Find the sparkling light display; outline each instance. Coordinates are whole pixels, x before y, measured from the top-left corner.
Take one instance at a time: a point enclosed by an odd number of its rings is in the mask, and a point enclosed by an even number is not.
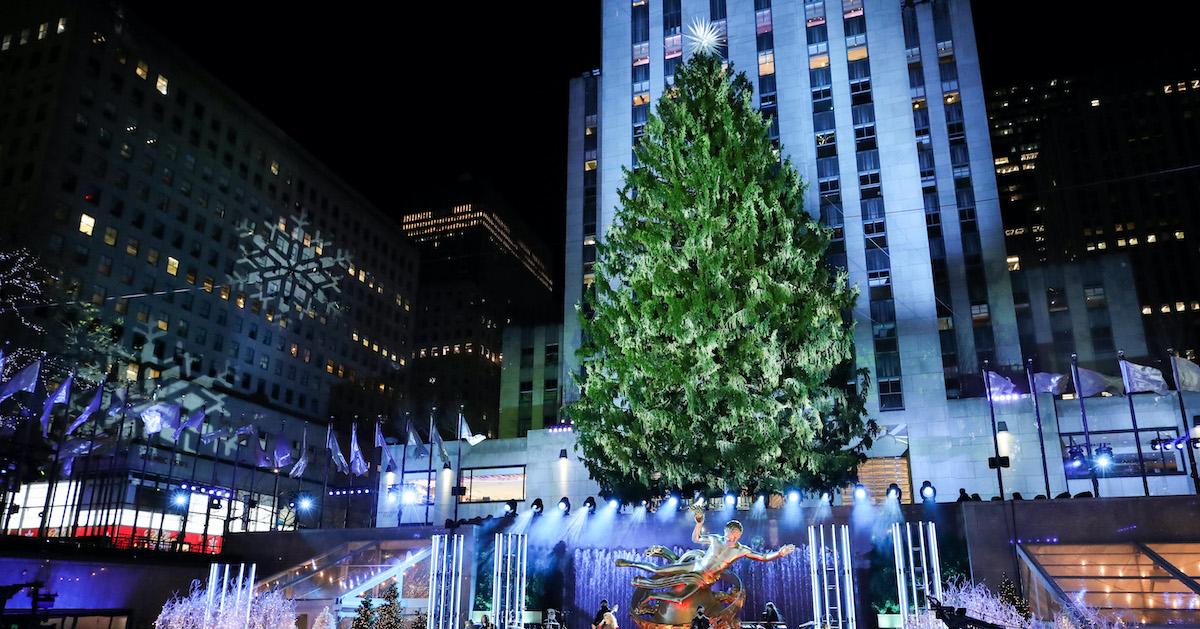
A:
[[[349,259],[342,251],[335,251],[331,244],[322,238],[320,231],[312,230],[307,216],[279,217],[276,223],[266,222],[259,224],[247,221],[240,226],[241,242],[239,246],[242,256],[235,266],[232,282],[250,299],[259,301],[264,309],[278,317],[307,314],[311,317],[336,314],[338,307],[336,298],[340,293],[340,282],[346,269],[352,267]]]
[[[724,43],[725,37],[715,23],[699,18],[695,18],[690,25],[686,36],[689,52],[693,54],[701,53],[710,54],[715,54]]]
[[[14,316],[24,327],[39,333],[43,330],[38,324],[27,317],[30,307],[44,302],[43,288],[47,281],[55,279],[40,266],[38,259],[25,248],[11,251],[0,251],[0,317]]]

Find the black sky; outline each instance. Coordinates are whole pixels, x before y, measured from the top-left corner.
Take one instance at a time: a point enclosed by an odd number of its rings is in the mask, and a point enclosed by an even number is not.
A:
[[[126,0],[128,6],[244,97],[385,211],[395,214],[436,201],[464,171],[491,183],[545,240],[560,267],[564,204],[567,81],[599,63],[599,0],[563,0],[552,2],[323,3],[319,5],[271,0],[205,0],[181,18],[173,1]],[[1047,78],[1112,69],[1113,81],[1128,80],[1131,74],[1187,72],[1197,61],[1194,26],[1168,6],[1137,5],[1021,0],[972,0],[986,87],[1005,85],[1028,78]]]

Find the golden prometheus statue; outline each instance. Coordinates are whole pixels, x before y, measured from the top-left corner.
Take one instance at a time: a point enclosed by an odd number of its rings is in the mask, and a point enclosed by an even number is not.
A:
[[[740,521],[731,520],[724,526],[724,535],[706,533],[704,529],[705,514],[702,507],[694,505],[690,508],[696,521],[692,536],[693,543],[706,544],[706,549],[692,549],[679,556],[661,545],[652,546],[644,552],[648,556],[665,558],[669,563],[663,565],[619,559],[614,563],[618,567],[632,567],[649,572],[650,576],[635,577],[631,582],[635,590],[631,603],[631,615],[640,629],[664,629],[689,625],[698,607],[704,607],[714,629],[737,629],[740,625],[739,614],[745,599],[745,592],[738,577],[725,571],[737,560],[747,558],[759,561],[771,561],[791,554],[796,549],[791,543],[769,553],[759,553],[739,543],[743,530]],[[713,586],[719,582],[724,586],[714,591]]]

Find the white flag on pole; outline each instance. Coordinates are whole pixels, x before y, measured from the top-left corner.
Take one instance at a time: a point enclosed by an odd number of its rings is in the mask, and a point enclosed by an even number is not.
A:
[[[1152,367],[1137,364],[1124,360],[1119,361],[1124,386],[1126,393],[1154,392],[1160,395],[1165,395],[1170,390],[1160,370]]]
[[[1200,392],[1200,365],[1181,357],[1172,357],[1178,376],[1177,389],[1184,391]]]

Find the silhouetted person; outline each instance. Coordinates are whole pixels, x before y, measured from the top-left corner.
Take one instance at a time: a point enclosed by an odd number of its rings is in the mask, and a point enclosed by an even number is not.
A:
[[[767,602],[764,610],[762,613],[762,621],[765,623],[779,623],[783,622],[782,616],[773,602]]]
[[[594,629],[600,625],[604,620],[605,614],[611,612],[607,599],[602,599],[600,603],[600,608],[596,613],[592,625],[592,629]]]
[[[696,613],[691,622],[690,629],[710,629],[710,621],[705,614],[703,606],[697,608]]]
[[[965,488],[960,488],[957,500],[957,502],[966,502],[971,501],[971,498],[966,491]]]

